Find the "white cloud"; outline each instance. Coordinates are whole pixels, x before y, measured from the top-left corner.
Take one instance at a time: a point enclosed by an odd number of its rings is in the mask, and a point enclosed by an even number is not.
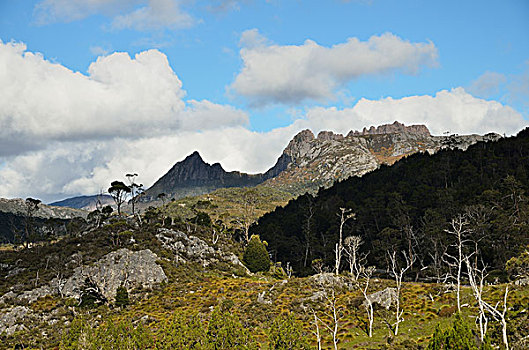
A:
[[[26,46],[21,43],[5,43],[0,42],[0,86],[4,87],[0,96],[0,156],[12,155],[36,148],[51,141],[107,139],[116,137],[133,138],[170,133],[180,130],[215,128],[248,124],[248,118],[245,113],[230,106],[218,105],[208,101],[183,101],[185,93],[181,82],[171,68],[165,55],[156,50],[141,52],[132,58],[126,53],[116,53],[100,57],[89,66],[87,75],[72,71],[61,65],[49,62],[40,54],[26,51]]]
[[[500,86],[506,82],[507,80],[506,76],[500,73],[487,71],[471,83],[469,87],[468,86],[468,91],[474,95],[479,97],[488,98],[499,93],[500,91]]]
[[[35,22],[40,25],[44,25],[56,22],[70,22],[83,19],[96,14],[101,14],[112,18],[111,28],[116,29],[133,29],[141,31],[168,29],[175,29],[186,28],[190,26],[194,23],[193,18],[187,13],[180,8],[181,0],[42,0],[34,7],[34,14]]]
[[[42,25],[57,22],[70,22],[83,19],[92,15],[101,14],[111,16],[124,11],[130,11],[137,5],[145,2],[145,0],[43,0],[35,5],[34,12],[34,17],[37,24]]]
[[[325,129],[325,124],[329,128],[342,132],[346,132],[352,129],[360,129],[366,126],[383,124],[398,121],[407,124],[426,124],[432,133],[438,136],[447,131],[462,134],[496,132],[500,133],[513,134],[529,124],[517,111],[496,101],[488,101],[472,96],[462,88],[456,88],[449,91],[443,90],[432,96],[427,95],[406,97],[399,99],[394,99],[390,97],[379,100],[360,99],[354,107],[339,110],[335,108],[312,108],[307,113],[307,119],[310,125],[314,125],[319,130]]]
[[[372,37],[367,41],[361,41],[356,38],[349,38],[345,43],[324,47],[311,40],[307,40],[303,45],[294,45],[284,46],[268,44],[265,38],[253,29],[242,34],[241,43],[249,46],[242,48],[240,52],[243,63],[243,67],[230,87],[230,89],[249,99],[252,104],[283,103],[298,103],[306,99],[324,100],[333,97],[336,89],[363,75],[382,74],[397,71],[401,71],[407,74],[415,74],[424,66],[436,66],[438,53],[433,42],[421,43],[411,43],[390,33]]]
[[[149,0],[148,5],[135,10],[133,12],[117,16],[113,20],[111,27],[114,29],[133,29],[141,31],[154,30],[159,30],[164,28],[177,29],[190,27],[194,22],[191,16],[180,9],[179,2],[172,0]]]

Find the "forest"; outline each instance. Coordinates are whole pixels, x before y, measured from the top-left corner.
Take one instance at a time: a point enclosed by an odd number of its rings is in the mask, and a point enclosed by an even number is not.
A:
[[[529,243],[528,213],[529,159],[529,129],[525,129],[516,136],[502,139],[496,142],[477,143],[466,151],[445,149],[432,155],[425,153],[412,155],[391,166],[385,166],[362,177],[354,177],[337,183],[329,189],[320,189],[316,196],[306,194],[263,216],[250,229],[251,233],[260,235],[268,244],[273,260],[290,263],[295,273],[301,276],[313,273],[311,262],[320,258],[327,267],[335,264],[335,253],[341,225],[341,208],[355,215],[343,225],[343,237],[361,237],[360,253],[365,255],[369,265],[375,265],[381,273],[389,268],[388,252],[404,252],[418,262],[413,265],[414,279],[441,281],[449,266],[443,263],[444,257],[455,253],[454,220],[459,220],[463,227],[466,253],[473,253],[483,266],[487,266],[491,276],[505,281],[508,277],[504,272],[505,262],[522,252]]]

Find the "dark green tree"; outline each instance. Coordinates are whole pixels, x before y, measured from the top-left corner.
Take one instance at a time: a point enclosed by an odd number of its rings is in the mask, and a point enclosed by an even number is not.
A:
[[[26,208],[25,217],[25,233],[24,242],[27,249],[29,241],[34,240],[36,237],[34,223],[34,214],[38,211],[41,201],[37,199],[31,198],[27,198],[25,201]]]
[[[115,202],[117,206],[118,215],[121,216],[121,206],[125,201],[127,197],[131,192],[131,188],[123,183],[124,182],[118,181],[116,180],[111,183],[111,187],[108,189],[108,193],[111,195]]]
[[[123,283],[121,286],[117,288],[115,299],[115,306],[118,307],[126,307],[130,303],[129,299],[129,295],[127,290],[124,286]]]
[[[432,338],[428,345],[427,350],[493,350],[488,340],[479,345],[479,338],[474,335],[469,325],[464,320],[460,314],[457,314],[455,319],[451,327],[444,331],[441,330],[439,324],[436,328]]]
[[[263,243],[258,235],[252,235],[243,256],[243,261],[247,268],[253,273],[261,271],[268,271],[270,267],[271,261],[264,242]]]

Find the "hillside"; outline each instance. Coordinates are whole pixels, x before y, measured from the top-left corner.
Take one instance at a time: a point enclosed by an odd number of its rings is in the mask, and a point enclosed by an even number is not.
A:
[[[473,239],[478,241],[486,263],[496,269],[501,269],[508,258],[518,253],[529,241],[529,213],[527,192],[529,188],[529,130],[523,130],[518,136],[491,142],[479,142],[466,150],[442,150],[432,155],[427,153],[411,155],[390,166],[384,166],[360,178],[353,177],[335,184],[328,189],[321,189],[315,197],[304,195],[269,214],[265,214],[251,230],[269,242],[269,248],[277,261],[290,262],[296,271],[309,273],[310,267],[305,263],[321,257],[328,264],[334,257],[334,247],[339,229],[339,208],[351,208],[357,217],[346,225],[346,235],[360,235],[365,242],[364,251],[369,253],[369,262],[385,261],[387,249],[404,250],[420,258],[422,266],[428,267],[428,271],[420,271],[434,274],[432,256],[439,257],[450,243],[446,231],[452,218],[467,213],[470,217],[469,227],[474,233]]]
[[[198,152],[194,152],[182,161],[177,163],[164,175],[145,191],[145,195],[141,198],[143,202],[155,201],[160,193],[165,193],[168,198],[180,198],[208,193],[220,188],[241,187],[254,186],[266,180],[275,176],[284,170],[288,161],[283,157],[279,158],[275,165],[264,174],[247,174],[236,171],[226,172],[219,163],[210,165],[204,161]]]
[[[314,314],[318,318],[321,341],[325,349],[332,348],[333,335],[324,325],[333,325],[329,307],[335,306],[339,316],[336,336],[340,349],[425,349],[437,325],[447,330],[455,319],[455,293],[448,285],[404,282],[400,307],[404,309],[401,334],[393,335],[390,326],[394,317],[394,298],[376,296],[372,338],[368,336],[366,328],[368,321],[358,283],[347,274],[335,277],[331,274],[320,274],[304,278],[288,277],[281,268],[273,267],[269,272],[249,274],[240,263],[243,247],[227,235],[222,235],[215,241],[208,226],[197,225],[191,220],[161,227],[159,218],[146,217],[142,225],[116,218],[105,223],[101,228],[76,233],[57,242],[19,251],[0,250],[0,349],[22,348],[101,349],[212,349],[265,348],[277,343],[278,339],[303,340],[309,348],[317,348],[316,328]],[[529,307],[529,296],[525,286],[510,285],[509,299],[510,339],[513,349],[523,349],[527,326],[527,314],[521,311]],[[477,309],[469,287],[462,289],[463,315],[467,327],[471,327]],[[372,280],[368,290],[369,295],[382,295],[395,286],[394,281],[377,278]],[[485,286],[484,297],[491,303],[500,302],[506,285]],[[489,331],[493,344],[501,344],[500,323],[490,320]],[[122,285],[128,290],[128,305],[117,307],[117,290]],[[219,344],[215,342],[228,339],[240,345]],[[295,348],[302,348],[299,342]]]
[[[88,211],[92,211],[96,209],[98,202],[103,206],[108,205],[113,205],[115,204],[111,196],[107,195],[93,195],[89,196],[81,196],[68,198],[63,200],[54,202],[49,204],[51,206],[67,207],[71,208],[84,210]]]
[[[38,209],[29,218],[27,215],[27,208],[25,200],[21,199],[8,199],[0,198],[0,243],[20,241],[21,237],[26,235],[26,224],[29,220],[35,230],[34,235],[44,238],[45,237],[50,238],[60,236],[66,233],[66,224],[71,220],[78,217],[86,218],[88,212],[85,211],[42,204],[39,204]]]

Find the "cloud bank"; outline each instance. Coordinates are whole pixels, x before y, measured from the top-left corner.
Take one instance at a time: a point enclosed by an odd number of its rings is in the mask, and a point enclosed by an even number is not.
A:
[[[399,121],[408,124],[425,123],[435,135],[448,131],[461,134],[495,132],[513,134],[528,124],[519,113],[497,101],[487,101],[473,96],[462,88],[440,91],[433,96],[425,95],[375,100],[361,99],[351,108],[317,107],[297,111],[298,118],[288,126],[260,133],[248,130],[249,115],[240,109],[206,100],[186,100],[182,82],[171,68],[164,54],[156,50],[142,52],[132,57],[125,53],[115,53],[100,57],[90,65],[87,74],[72,71],[62,65],[50,62],[38,53],[29,52],[23,43],[0,43],[0,84],[3,88],[0,102],[0,197],[35,197],[48,201],[81,194],[93,194],[108,188],[110,181],[123,178],[124,174],[134,172],[140,174],[139,181],[149,186],[171,168],[173,164],[197,149],[209,163],[220,162],[226,170],[261,172],[272,166],[292,137],[302,129],[327,130],[344,133],[367,126]]]
[[[185,92],[182,88],[182,83],[170,67],[166,55],[156,50],[143,51],[132,58],[126,53],[116,53],[100,57],[89,66],[87,75],[72,71],[61,65],[49,62],[40,54],[26,51],[26,46],[21,43],[5,43],[0,42],[0,86],[5,87],[0,95],[0,136],[2,146],[0,156],[5,156],[34,148],[51,141],[59,141],[122,138],[139,138],[147,135],[171,133],[180,130],[215,128],[248,124],[248,117],[245,113],[230,106],[218,105],[208,101],[184,101]]]
[[[307,40],[301,45],[282,46],[271,43],[254,29],[243,33],[241,37],[242,48],[240,52],[243,63],[243,67],[230,87],[231,90],[247,98],[251,103],[256,105],[274,103],[296,104],[308,99],[325,100],[332,98],[338,88],[343,87],[352,80],[366,75],[383,74],[400,71],[406,74],[415,74],[424,66],[433,66],[437,64],[438,50],[432,42],[420,43],[412,43],[390,33],[386,33],[379,36],[373,36],[366,41],[361,41],[356,38],[349,38],[346,42],[328,47],[322,46],[311,40]]]

